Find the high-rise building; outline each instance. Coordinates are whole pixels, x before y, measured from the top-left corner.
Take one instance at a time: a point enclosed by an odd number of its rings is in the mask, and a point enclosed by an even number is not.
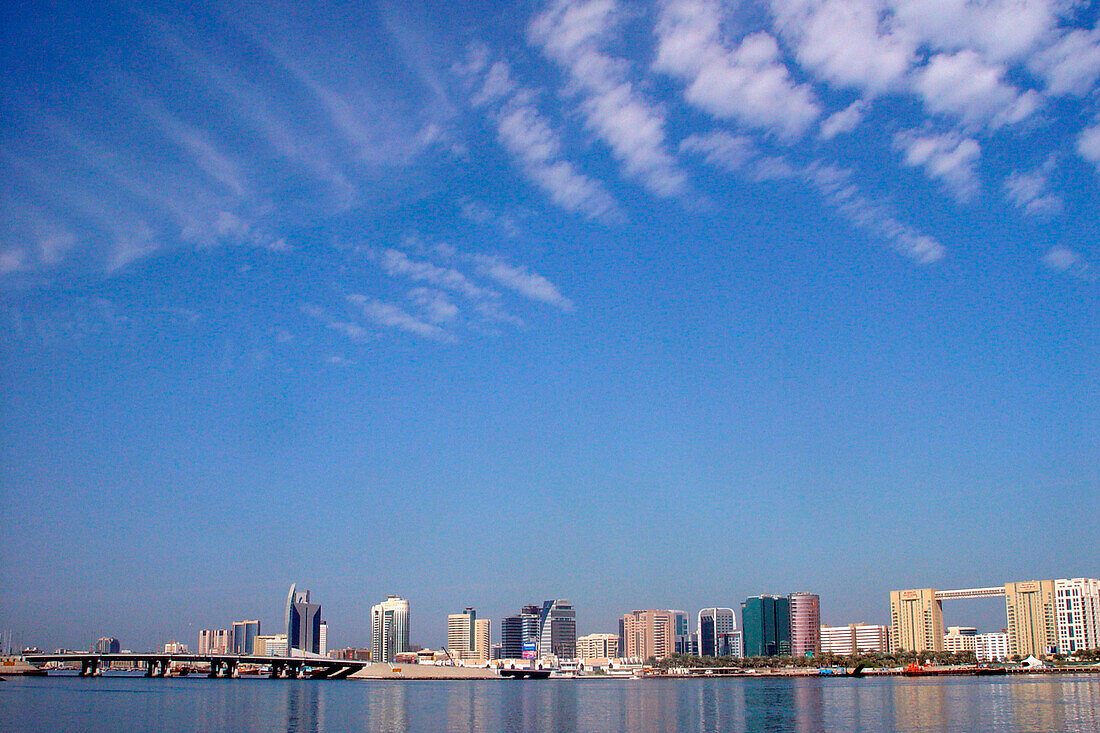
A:
[[[1089,578],[1055,580],[1058,650],[1065,655],[1079,650],[1100,648],[1100,580]]]
[[[1004,632],[976,634],[975,638],[975,652],[977,661],[982,663],[1008,660],[1009,655],[1008,648],[1008,634]]]
[[[768,595],[749,597],[742,605],[743,638],[744,653],[746,657],[788,655],[791,651],[790,622],[789,602],[787,597]]]
[[[296,592],[296,586],[292,584],[287,597],[285,616],[285,621],[289,656],[304,654],[319,654],[320,642],[321,606],[310,602],[310,590],[300,593]]]
[[[481,660],[487,660],[491,658],[492,640],[491,623],[490,619],[485,618],[475,619],[474,638],[474,659]]]
[[[621,627],[624,644],[622,653],[624,657],[646,659],[653,658],[662,659],[675,653],[675,616],[670,610],[636,610],[623,615],[621,619]]]
[[[388,663],[394,661],[395,655],[409,651],[409,639],[410,617],[408,601],[398,596],[389,595],[385,601],[372,607],[371,612],[371,661]]]
[[[1058,643],[1057,630],[1057,616],[1055,602],[1055,580],[1005,583],[1006,610],[1008,620],[1009,654],[1024,657],[1031,655],[1040,656],[1053,653],[1057,650]]]
[[[501,659],[519,659],[524,658],[524,643],[534,652],[537,647],[539,635],[539,623],[541,612],[540,606],[535,605],[524,605],[518,615],[506,617],[501,622]]]
[[[328,652],[328,625],[326,620],[321,620],[319,628],[319,648],[318,653],[322,656],[327,656]]]
[[[116,654],[120,652],[120,643],[118,639],[113,637],[100,637],[97,641],[90,645],[90,651],[99,654]]]
[[[462,612],[457,614],[448,614],[447,619],[447,647],[451,654],[457,659],[471,659],[475,657],[475,631],[476,613],[475,609],[468,607]]]
[[[931,588],[894,591],[890,592],[891,616],[891,639],[894,651],[909,651],[913,652],[942,651],[944,630],[941,601],[937,597],[937,591]]]
[[[555,657],[562,659],[574,659],[576,655],[576,635],[575,610],[570,600],[559,599],[545,601],[540,612],[538,654],[538,658]]]
[[[254,653],[255,638],[260,634],[260,621],[256,620],[235,621],[232,626],[232,653],[239,655],[250,655]]]
[[[791,654],[795,656],[812,656],[820,653],[820,600],[818,595],[806,592],[798,592],[788,595],[790,618]]]
[[[583,660],[592,659],[615,658],[619,656],[619,638],[616,634],[597,633],[577,638],[577,657]]]
[[[700,610],[697,619],[697,629],[699,649],[699,655],[714,657],[722,656],[719,652],[719,636],[737,631],[736,613],[730,608],[713,607]]]
[[[967,627],[953,626],[948,628],[947,632],[944,636],[944,651],[956,653],[971,652],[976,654],[976,645],[977,629],[974,627]]]

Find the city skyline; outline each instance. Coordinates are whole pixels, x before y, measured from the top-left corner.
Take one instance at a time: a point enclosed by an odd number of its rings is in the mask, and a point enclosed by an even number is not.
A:
[[[322,600],[334,644],[366,642],[370,604],[397,592],[433,620],[467,607],[498,620],[536,599],[575,599],[578,632],[602,632],[631,609],[738,608],[747,597],[803,588],[820,595],[822,623],[889,623],[882,599],[889,588],[975,588],[995,578],[1095,577],[1100,558],[1100,254],[1100,5],[1043,1],[971,3],[878,0],[561,0],[251,6],[232,0],[173,6],[34,1],[1,7],[0,290],[0,628],[66,645],[111,635],[142,646],[251,618],[278,630],[281,609],[256,609],[297,581]],[[1002,623],[994,601],[956,600],[960,623],[992,630]]]
[[[371,607],[368,644],[345,643],[339,648],[369,650],[372,657],[394,662],[401,654],[421,648],[447,649],[450,660],[570,658],[580,647],[581,638],[615,637],[621,657],[643,658],[686,654],[706,656],[815,656],[820,651],[871,649],[924,652],[972,651],[989,660],[990,649],[1005,648],[1005,654],[1036,655],[1100,648],[1100,578],[1060,578],[1055,580],[1013,581],[997,586],[952,590],[928,588],[888,592],[890,621],[885,625],[855,620],[835,627],[821,620],[820,595],[802,590],[779,596],[767,594],[747,597],[741,604],[741,630],[733,608],[699,608],[694,630],[689,612],[671,609],[635,609],[618,617],[618,634],[576,630],[576,606],[564,598],[523,605],[519,614],[503,617],[497,626],[470,606],[443,619],[443,642],[430,643],[435,626],[428,622],[429,634],[423,639],[414,635],[410,602],[392,593],[381,603]],[[249,654],[254,640],[264,640],[263,654],[322,657],[336,648],[328,645],[328,622],[319,620],[320,604],[310,604],[310,591],[296,592],[296,585],[290,586],[282,635],[260,636],[260,620],[234,621],[227,629],[201,629],[197,646],[199,654]],[[946,624],[942,608],[942,600],[1004,598],[1004,626],[979,632],[977,627]],[[320,647],[310,642],[305,617],[318,622]],[[107,642],[117,651],[120,641],[113,637],[100,637],[90,648],[101,651]],[[154,650],[182,644],[174,637],[156,642]],[[3,630],[6,645],[15,644],[11,630]]]

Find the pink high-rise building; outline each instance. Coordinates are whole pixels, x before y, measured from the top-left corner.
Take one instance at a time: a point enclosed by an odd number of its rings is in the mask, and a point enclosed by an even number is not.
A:
[[[800,592],[788,595],[790,619],[791,649],[792,656],[818,655],[821,649],[820,632],[820,603],[818,595],[806,592]]]

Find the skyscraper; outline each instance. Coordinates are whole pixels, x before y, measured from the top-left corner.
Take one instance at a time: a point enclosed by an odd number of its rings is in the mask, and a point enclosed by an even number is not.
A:
[[[475,619],[473,658],[480,660],[487,660],[491,658],[491,620],[486,618]]]
[[[763,595],[749,598],[742,603],[743,643],[745,656],[773,656],[790,654],[790,621],[789,602],[787,598],[770,595]]]
[[[409,651],[410,614],[408,601],[398,596],[389,595],[385,601],[372,607],[371,612],[371,659],[375,662],[392,662],[397,654]]]
[[[1055,604],[1055,580],[1005,583],[1005,593],[1009,640],[1009,654],[1024,657],[1031,655],[1039,656],[1053,653],[1057,648],[1057,616]]]
[[[1055,593],[1058,633],[1058,646],[1061,653],[1068,654],[1079,650],[1100,648],[1100,580],[1091,578],[1055,579]]]
[[[246,620],[242,621],[234,622],[232,626],[232,653],[239,655],[250,655],[254,653],[255,638],[260,634],[260,621],[256,620]]]
[[[534,644],[536,651],[539,635],[539,625],[541,613],[540,607],[536,605],[527,605],[522,607],[521,611],[518,615],[506,617],[501,622],[501,658],[508,659],[519,659],[524,658],[524,644]]]
[[[576,655],[576,631],[574,607],[568,599],[546,600],[540,613],[538,658],[553,656],[559,659],[574,659]]]
[[[116,654],[120,652],[120,643],[118,639],[113,637],[101,637],[96,642],[91,645],[90,651],[99,654]]]
[[[935,589],[927,588],[895,591],[890,591],[891,617],[891,642],[895,651],[906,651],[919,652],[943,650],[943,638],[944,632],[942,606]]]
[[[818,595],[806,592],[799,592],[788,595],[790,614],[791,654],[795,656],[819,655],[821,649],[820,640],[820,600]]]
[[[675,653],[675,617],[671,611],[663,610],[635,610],[622,616],[620,626],[625,646],[622,653],[624,657],[646,659],[652,658],[663,659]]]
[[[722,656],[719,652],[719,635],[736,632],[737,628],[735,612],[730,608],[711,607],[700,610],[697,619],[697,631],[699,639],[699,655],[713,657]]]
[[[306,654],[320,654],[320,645],[321,606],[310,602],[310,590],[303,593],[296,593],[296,585],[292,584],[287,597],[285,617],[288,651],[288,656],[300,656]]]
[[[460,659],[474,659],[476,610],[468,606],[463,612],[456,614],[448,614],[447,619],[447,647],[453,656]]]
[[[319,648],[318,653],[322,656],[327,656],[328,650],[328,625],[326,620],[321,620],[319,628]]]

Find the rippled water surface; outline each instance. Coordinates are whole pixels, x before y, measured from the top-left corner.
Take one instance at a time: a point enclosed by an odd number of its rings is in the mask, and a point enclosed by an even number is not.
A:
[[[10,678],[0,684],[0,730],[201,731],[532,731],[733,732],[962,731],[1100,732],[1100,675],[997,678],[759,679],[477,681],[432,682],[336,681],[183,678],[101,677]]]

